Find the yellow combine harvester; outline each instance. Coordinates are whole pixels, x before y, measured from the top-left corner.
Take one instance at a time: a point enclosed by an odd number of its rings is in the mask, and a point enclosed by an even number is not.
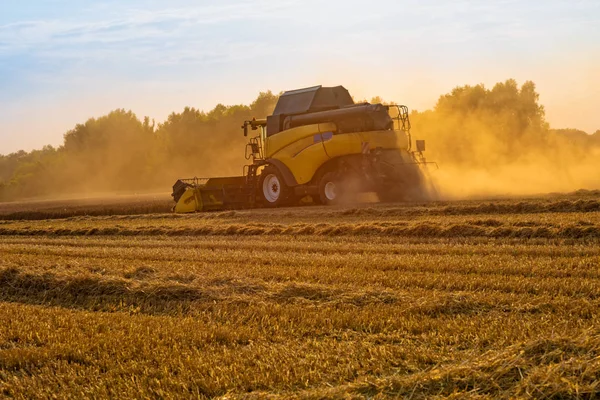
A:
[[[180,213],[254,207],[275,207],[292,205],[309,196],[318,204],[335,204],[361,192],[376,192],[382,200],[394,200],[423,195],[426,191],[426,183],[419,165],[426,164],[422,153],[425,149],[424,141],[416,140],[416,151],[411,151],[412,143],[408,110],[405,106],[362,103],[357,105],[344,87],[316,87],[285,92],[280,98],[273,114],[265,119],[245,121],[242,128],[246,137],[250,131],[258,131],[258,135],[250,139],[246,149],[246,158],[253,162],[245,167],[243,176],[220,178],[178,180],[172,189],[175,203],[174,211]]]

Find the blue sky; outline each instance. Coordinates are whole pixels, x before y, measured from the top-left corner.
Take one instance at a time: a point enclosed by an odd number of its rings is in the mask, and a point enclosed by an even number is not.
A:
[[[131,109],[140,116],[149,115],[159,121],[188,105],[210,110],[217,103],[231,104],[248,103],[262,90],[278,91],[317,84],[346,86],[356,97],[369,98],[376,95],[420,109],[431,108],[439,96],[458,85],[484,83],[488,85],[511,78],[536,81],[551,126],[580,128],[592,132],[600,128],[600,2],[596,0],[495,0],[441,0],[319,1],[315,0],[245,1],[182,1],[0,0],[0,153],[60,144],[64,133],[74,125],[117,108]]]

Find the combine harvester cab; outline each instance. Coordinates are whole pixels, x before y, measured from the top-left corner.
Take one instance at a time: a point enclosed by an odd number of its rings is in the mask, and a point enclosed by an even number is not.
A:
[[[175,203],[174,211],[180,213],[258,207],[275,207],[293,205],[309,195],[318,204],[337,204],[362,192],[376,192],[382,201],[425,198],[430,192],[421,166],[427,164],[423,156],[425,141],[416,141],[416,151],[412,151],[411,128],[407,106],[362,103],[357,105],[344,87],[316,87],[285,92],[280,98],[273,114],[262,120],[245,121],[242,128],[246,137],[250,131],[258,131],[258,135],[251,138],[246,148],[246,159],[253,161],[244,168],[244,175],[236,177],[178,180],[172,189]]]

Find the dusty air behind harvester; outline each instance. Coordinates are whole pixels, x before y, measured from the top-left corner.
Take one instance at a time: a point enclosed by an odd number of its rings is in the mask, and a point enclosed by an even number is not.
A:
[[[331,87],[316,86],[287,92],[280,96],[272,116],[243,122],[242,128],[245,136],[254,131],[259,133],[250,139],[246,149],[246,158],[252,162],[245,167],[243,175],[239,177],[178,179],[173,188],[174,211],[178,213],[258,207],[275,207],[292,205],[309,196],[318,204],[336,204],[361,192],[376,192],[383,202],[427,196],[429,186],[420,166],[427,164],[423,156],[425,141],[416,140],[416,151],[412,151],[411,128],[407,106],[362,103],[357,105],[343,86]]]

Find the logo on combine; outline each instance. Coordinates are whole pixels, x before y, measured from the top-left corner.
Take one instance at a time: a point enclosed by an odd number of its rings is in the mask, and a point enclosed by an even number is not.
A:
[[[369,154],[370,152],[370,146],[369,142],[363,142],[361,143],[362,149],[362,154]]]
[[[186,199],[185,198],[184,204],[187,205],[193,201],[195,201],[195,197],[193,196],[190,197]]]
[[[333,137],[333,132],[326,132],[322,133],[319,133],[314,135],[313,140],[314,143],[317,143],[327,141],[332,139]]]

